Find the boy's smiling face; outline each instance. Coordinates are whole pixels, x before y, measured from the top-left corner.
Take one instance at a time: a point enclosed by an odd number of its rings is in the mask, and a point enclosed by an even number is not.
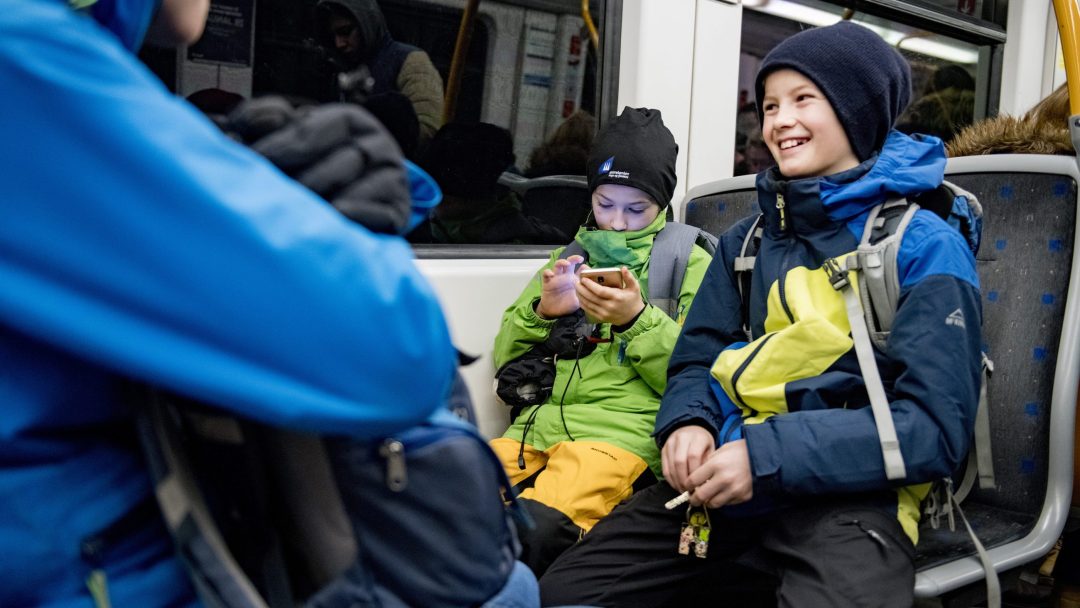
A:
[[[614,184],[601,184],[592,193],[592,209],[597,226],[603,230],[626,231],[635,231],[643,229],[655,220],[661,208],[643,191],[633,187]]]
[[[786,68],[777,70],[766,77],[764,86],[762,135],[782,174],[789,179],[830,175],[858,166],[859,162],[852,149],[844,130],[827,98],[813,82],[798,71]]]

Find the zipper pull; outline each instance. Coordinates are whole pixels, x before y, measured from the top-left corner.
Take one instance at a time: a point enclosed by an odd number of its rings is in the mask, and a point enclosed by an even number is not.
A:
[[[111,608],[111,603],[108,591],[107,578],[103,569],[93,569],[85,581],[86,585],[91,594],[95,608]]]
[[[386,461],[386,483],[388,488],[394,492],[399,492],[405,489],[408,483],[403,443],[395,439],[388,439],[383,442],[379,449],[379,453]]]
[[[780,229],[783,233],[787,231],[787,223],[785,210],[786,206],[783,194],[777,192],[776,199],[776,208],[779,213]]]

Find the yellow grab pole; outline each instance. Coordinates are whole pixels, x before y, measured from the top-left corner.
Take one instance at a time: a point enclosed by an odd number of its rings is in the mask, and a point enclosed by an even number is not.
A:
[[[599,40],[598,31],[591,17],[589,6],[589,0],[582,0],[582,17],[588,30],[591,42],[595,51],[599,52]]]
[[[474,27],[476,12],[480,0],[467,0],[461,20],[453,54],[444,97],[443,116],[444,124],[452,121],[456,114],[457,100],[468,51]]]
[[[1080,13],[1075,0],[1054,0],[1053,4],[1060,37],[1066,73],[1070,105],[1070,130],[1073,140],[1074,148],[1079,148],[1080,124],[1075,124],[1080,113],[1080,57],[1077,46],[1080,35]],[[1073,485],[1072,506],[1080,508],[1080,416],[1077,416],[1075,425]],[[1076,407],[1080,410],[1080,398]]]
[[[1053,4],[1064,58],[1070,101],[1070,111],[1073,116],[1080,114],[1080,56],[1078,46],[1078,37],[1080,37],[1080,10],[1077,6],[1076,0],[1053,0]]]

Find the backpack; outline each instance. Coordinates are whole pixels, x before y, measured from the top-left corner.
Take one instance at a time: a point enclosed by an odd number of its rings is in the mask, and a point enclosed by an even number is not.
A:
[[[830,284],[843,295],[859,366],[865,382],[879,436],[888,480],[899,481],[907,476],[888,402],[873,353],[874,348],[884,351],[896,312],[900,291],[897,257],[906,228],[919,208],[932,211],[964,236],[973,254],[978,253],[983,209],[973,194],[946,180],[937,188],[911,199],[895,198],[879,204],[871,210],[855,253],[841,262],[832,257],[823,264],[830,277]],[[948,518],[950,529],[955,529],[954,512],[959,513],[986,571],[988,591],[997,589],[997,577],[989,558],[960,509],[960,505],[978,479],[981,489],[995,488],[986,386],[993,371],[993,362],[982,352],[982,379],[975,423],[974,441],[960,484],[954,492],[951,477],[935,482],[924,503],[923,511],[935,529],[943,516]],[[762,236],[763,215],[759,215],[746,233],[739,256],[733,262],[737,288],[740,293],[743,330],[749,340],[754,340],[749,321],[749,305],[751,278]],[[849,272],[859,272],[860,293],[856,294],[848,277]],[[988,597],[996,597],[1000,592],[988,592]]]
[[[661,309],[673,319],[677,319],[680,312],[678,302],[685,273],[694,245],[698,245],[708,253],[714,255],[719,242],[715,235],[690,225],[669,221],[655,236],[648,264],[648,292],[647,299],[650,304]],[[582,255],[588,262],[588,254],[576,239],[566,247],[559,258],[564,259],[572,255]]]
[[[151,391],[149,405],[141,409],[136,425],[164,519],[201,601],[210,608],[293,608],[301,596],[311,608],[347,605],[393,608],[408,606],[478,606],[497,593],[508,580],[520,549],[511,517],[527,528],[532,524],[515,499],[501,464],[474,426],[458,416],[471,414],[471,401],[462,378],[457,373],[446,408],[436,412],[428,421],[376,441],[295,433],[265,427],[160,391]],[[283,492],[300,477],[304,494]]]

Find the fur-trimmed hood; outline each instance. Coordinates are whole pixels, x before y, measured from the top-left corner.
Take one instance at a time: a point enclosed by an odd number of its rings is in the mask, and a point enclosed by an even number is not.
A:
[[[1052,154],[1075,155],[1066,121],[1060,123],[1034,119],[1028,116],[1018,117],[1003,115],[976,123],[964,129],[946,146],[950,157],[990,154],[1018,153],[1025,154]]]

